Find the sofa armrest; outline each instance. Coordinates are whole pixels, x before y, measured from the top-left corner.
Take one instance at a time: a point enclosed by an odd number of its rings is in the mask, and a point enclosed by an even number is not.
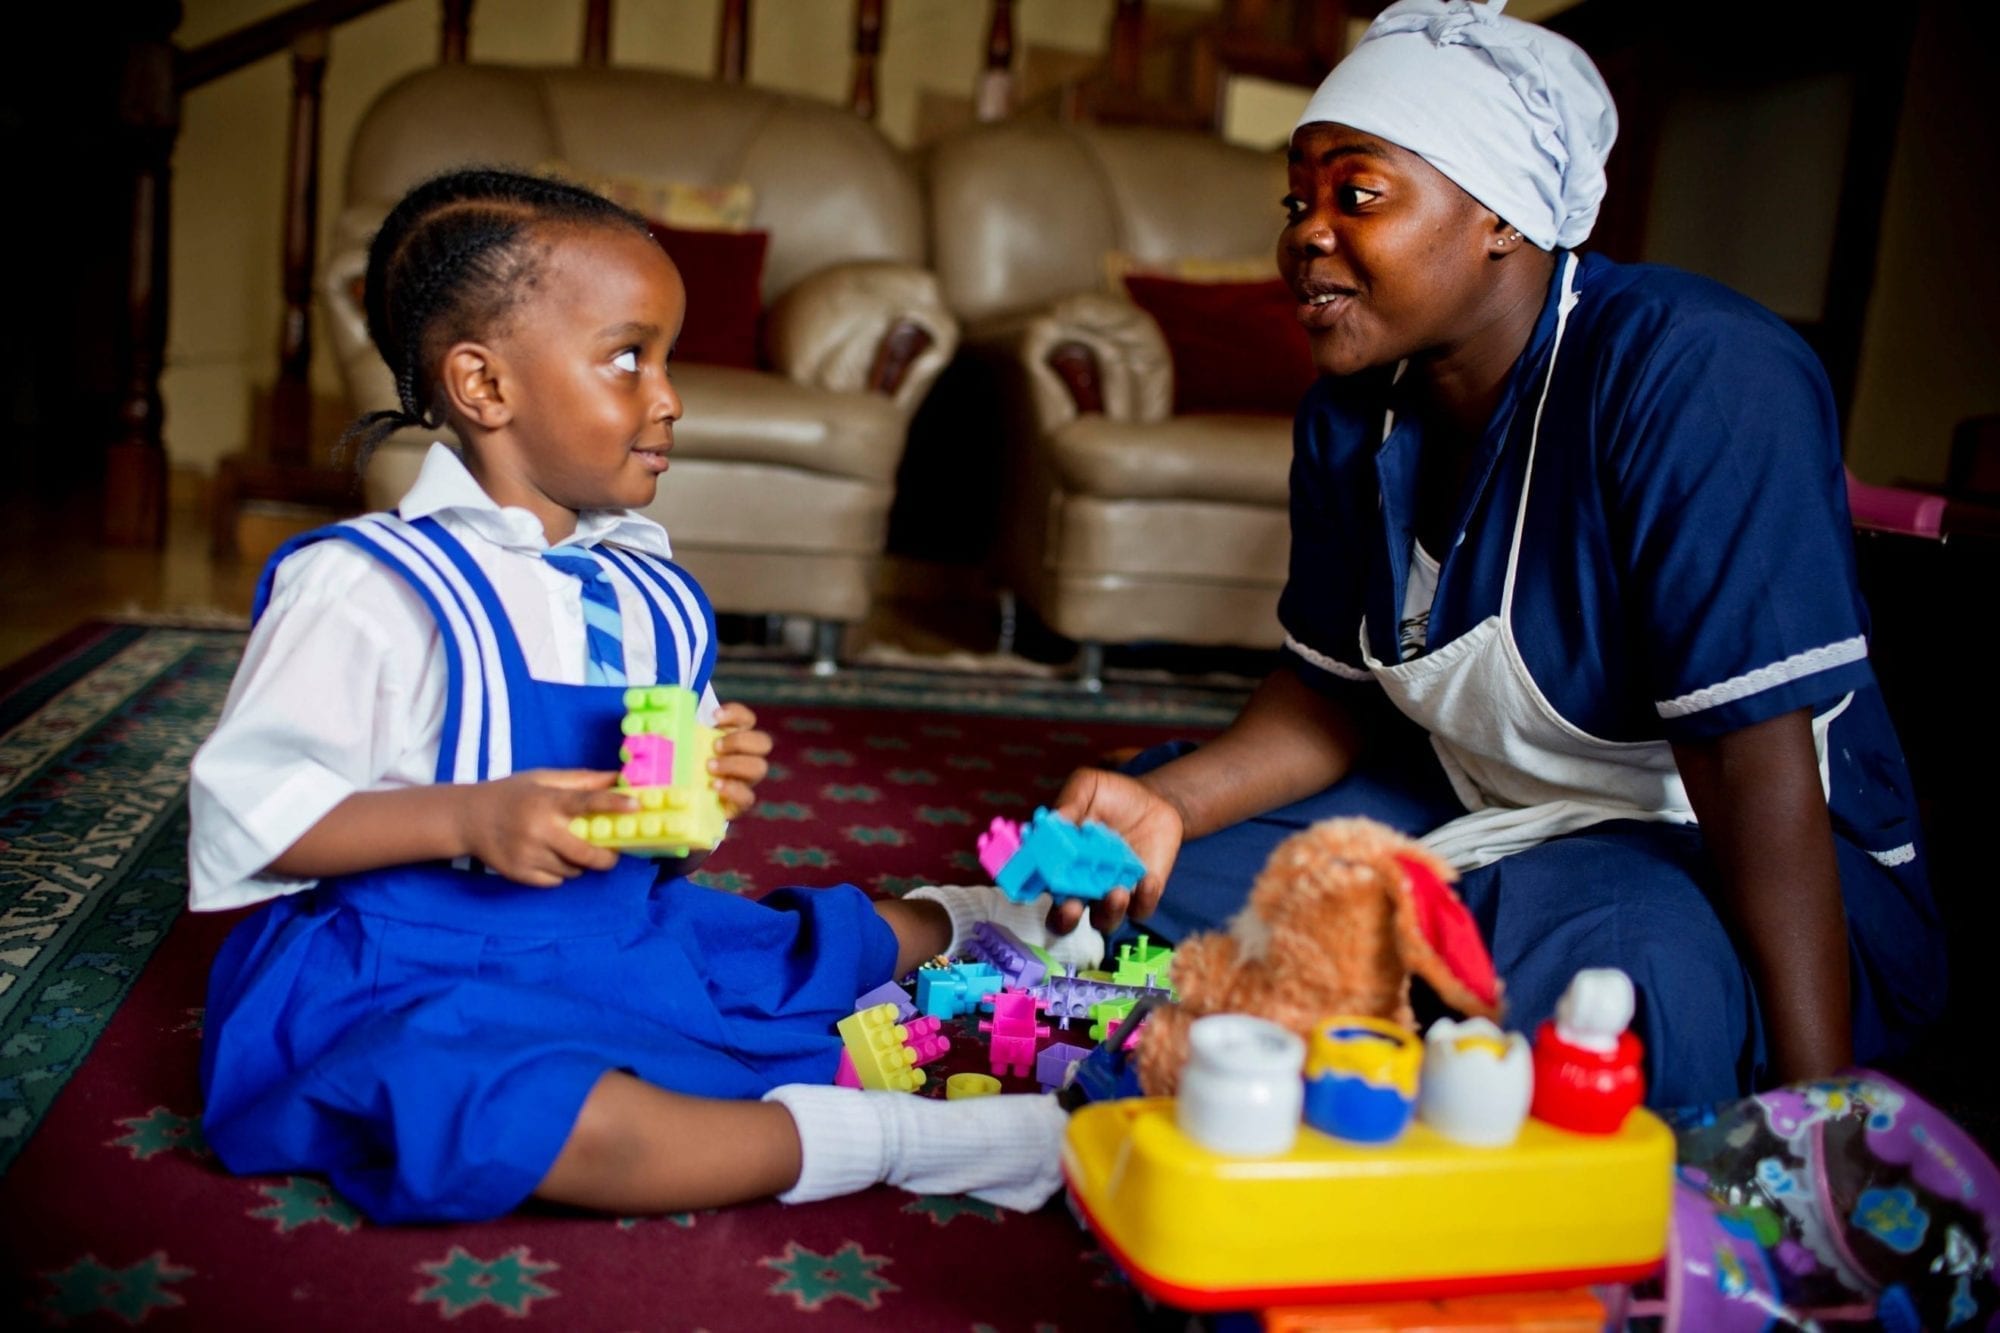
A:
[[[1017,352],[1030,383],[1039,426],[1044,435],[1083,414],[1101,412],[1111,420],[1145,422],[1163,420],[1171,414],[1173,383],[1169,351],[1156,322],[1130,300],[1109,294],[1082,293],[1063,298],[1024,324]]]
[[[935,276],[926,270],[891,262],[859,262],[834,265],[810,275],[789,289],[767,312],[765,346],[775,370],[800,384],[837,392],[876,392],[889,397],[905,414],[912,412],[957,349],[959,325],[943,305]]]
[[[382,219],[380,209],[354,209],[345,210],[336,221],[327,259],[322,269],[319,290],[330,348],[334,352],[350,410],[355,414],[394,408],[398,405],[394,378],[374,346],[369,335],[361,294],[367,266],[369,244]]]

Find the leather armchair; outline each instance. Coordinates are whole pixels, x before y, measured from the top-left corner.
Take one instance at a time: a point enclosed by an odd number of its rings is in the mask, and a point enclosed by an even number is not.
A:
[[[956,348],[959,330],[927,268],[921,195],[909,169],[876,130],[839,108],[771,92],[652,71],[460,65],[421,70],[386,91],[360,122],[349,158],[345,201],[321,284],[333,343],[355,413],[395,405],[393,381],[369,342],[357,296],[368,240],[396,199],[420,180],[458,165],[499,163],[530,169],[557,159],[581,171],[713,185],[747,182],[755,192],[752,226],[768,231],[763,339],[769,370],[676,362],[674,377],[685,407],[670,471],[650,512],[667,527],[676,551],[722,611],[812,617],[821,667],[831,668],[842,624],[865,617],[911,415]],[[391,507],[411,484],[429,436],[404,431],[380,448],[364,470],[370,507]]]
[[[1282,154],[1249,150],[1186,131],[1020,122],[951,138],[934,147],[927,164],[935,263],[947,303],[964,324],[966,355],[986,367],[1011,405],[1007,500],[999,553],[1002,578],[1051,628],[1081,644],[1079,671],[1088,684],[1097,680],[1104,644],[1141,641],[1268,646],[1282,641],[1275,605],[1287,568],[1291,420],[1282,416],[1174,414],[1172,364],[1158,325],[1128,298],[1106,292],[1106,255],[1119,250],[1142,264],[1253,256],[1273,252],[1286,185]]]

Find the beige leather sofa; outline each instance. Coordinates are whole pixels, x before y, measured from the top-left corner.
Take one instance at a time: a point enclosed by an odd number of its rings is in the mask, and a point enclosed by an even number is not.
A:
[[[1172,367],[1159,326],[1125,296],[1107,294],[1106,256],[1115,250],[1143,264],[1274,254],[1287,178],[1281,153],[1253,151],[1185,131],[1022,122],[972,132],[935,145],[926,163],[934,261],[946,302],[964,326],[965,356],[982,364],[1017,403],[999,564],[1003,579],[1051,628],[1080,644],[1079,672],[1094,684],[1105,644],[1144,641],[1265,646],[1282,641],[1275,610],[1288,559],[1289,419],[1281,416],[1173,415]]]
[[[425,69],[390,87],[366,114],[351,145],[344,209],[321,283],[333,339],[355,412],[395,406],[393,381],[369,342],[355,292],[371,235],[396,199],[419,180],[461,164],[505,164],[531,169],[557,160],[582,172],[709,185],[748,184],[754,191],[753,226],[770,232],[764,272],[766,371],[677,362],[674,377],[686,407],[670,472],[650,512],[667,526],[678,558],[701,580],[719,611],[811,617],[821,666],[831,666],[842,624],[865,617],[911,414],[958,344],[957,326],[927,269],[923,204],[913,173],[875,129],[836,106],[656,71],[461,65]],[[379,450],[365,471],[370,507],[391,507],[412,482],[428,438],[404,433]]]

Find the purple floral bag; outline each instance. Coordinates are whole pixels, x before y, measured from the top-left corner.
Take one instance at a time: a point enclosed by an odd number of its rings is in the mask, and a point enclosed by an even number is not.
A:
[[[1933,1106],[1886,1076],[1862,1070],[1846,1077],[1776,1089],[1711,1111],[1674,1116],[1680,1170],[1667,1266],[1657,1300],[1637,1300],[1626,1313],[1661,1316],[1667,1333],[1798,1328],[1866,1321],[1897,1333],[1936,1330],[2000,1333],[2000,1291],[1993,1264],[2000,1238],[2000,1172],[1968,1135]]]

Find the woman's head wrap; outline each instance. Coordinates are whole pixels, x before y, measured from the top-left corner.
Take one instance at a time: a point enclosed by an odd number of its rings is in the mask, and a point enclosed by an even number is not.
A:
[[[1616,135],[1617,119],[1608,88],[1590,58],[1574,43],[1544,27],[1501,15],[1507,0],[1401,0],[1384,10],[1315,92],[1298,124],[1336,122],[1383,139],[1417,154],[1542,249],[1576,246],[1589,234],[1605,191],[1604,164]]]

